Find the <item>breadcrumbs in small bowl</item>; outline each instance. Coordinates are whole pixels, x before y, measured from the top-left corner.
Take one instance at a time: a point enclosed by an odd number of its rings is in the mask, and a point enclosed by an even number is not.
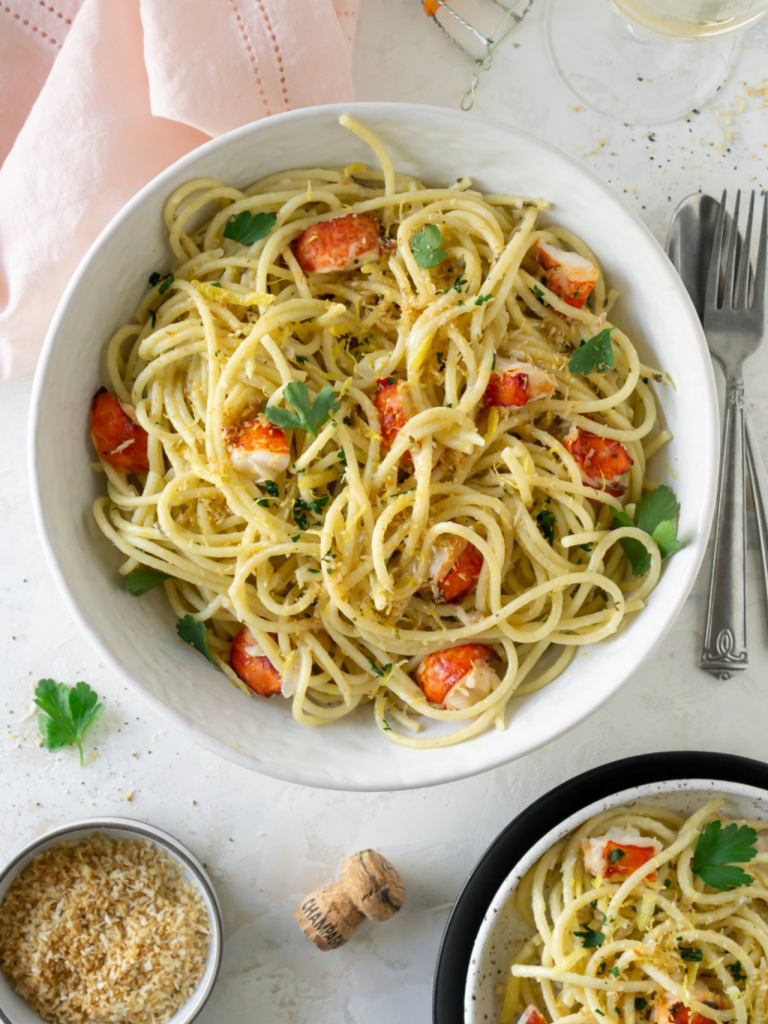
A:
[[[180,843],[152,825],[120,818],[87,820],[57,829],[28,845],[0,874],[0,1023],[7,1024],[188,1024],[197,1017],[212,991],[220,965],[223,942],[221,912],[215,892],[202,866]]]

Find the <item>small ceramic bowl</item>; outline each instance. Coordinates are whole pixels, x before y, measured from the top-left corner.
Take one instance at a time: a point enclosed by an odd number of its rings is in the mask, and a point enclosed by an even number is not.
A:
[[[171,836],[156,827],[139,821],[115,817],[82,820],[50,831],[26,846],[0,871],[0,904],[13,881],[34,858],[64,840],[80,839],[97,832],[117,838],[141,838],[163,849],[184,868],[184,878],[196,886],[201,896],[210,921],[211,941],[204,973],[190,999],[174,1015],[167,1024],[188,1024],[197,1018],[212,992],[220,967],[223,943],[223,928],[221,908],[211,882],[203,867],[189,851]],[[0,1024],[40,1024],[40,1018],[12,988],[5,976],[0,971]]]
[[[547,833],[514,865],[489,906],[476,937],[470,961],[465,991],[464,1024],[484,1024],[498,1020],[502,1001],[497,991],[498,983],[506,980],[511,962],[522,941],[528,939],[533,931],[515,908],[512,897],[521,879],[549,848],[594,816],[608,809],[624,804],[639,803],[662,806],[682,814],[690,814],[715,795],[726,798],[722,813],[728,817],[762,819],[768,821],[768,791],[736,782],[713,779],[691,778],[657,782],[635,786],[590,803],[565,819]]]

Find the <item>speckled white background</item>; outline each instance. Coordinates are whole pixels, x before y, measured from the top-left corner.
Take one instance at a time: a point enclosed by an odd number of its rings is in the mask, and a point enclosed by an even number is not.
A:
[[[228,936],[221,978],[201,1024],[326,1024],[414,1024],[429,1021],[434,961],[450,905],[475,861],[502,826],[528,802],[569,776],[613,758],[652,750],[696,748],[730,751],[768,760],[768,649],[754,535],[749,544],[750,669],[728,683],[716,683],[696,668],[708,567],[676,624],[655,656],[602,711],[565,737],[517,763],[478,778],[427,791],[375,796],[303,790],[248,773],[186,742],[105,671],[69,619],[43,561],[30,516],[25,455],[29,378],[0,385],[0,681],[0,856],[4,859],[31,838],[62,822],[96,814],[126,814],[149,820],[178,836],[207,864],[224,906]],[[685,121],[648,128],[627,127],[581,110],[550,69],[543,38],[543,0],[537,0],[532,13],[482,81],[474,110],[544,138],[577,155],[612,186],[661,239],[675,204],[691,191],[768,186],[768,99],[747,92],[768,80],[768,19],[748,32],[737,64],[712,105]],[[363,0],[355,59],[358,99],[419,101],[457,107],[470,79],[470,67],[422,15],[420,0]],[[332,879],[345,855],[364,846],[378,846],[400,869],[409,897],[402,914],[386,925],[364,925],[349,946],[323,955],[300,936],[292,909],[307,891]],[[32,685],[46,675],[71,683],[85,678],[103,698],[108,710],[91,738],[99,753],[81,772],[74,752],[52,755],[38,747],[30,708]],[[768,350],[750,363],[747,390],[764,452],[768,459]]]

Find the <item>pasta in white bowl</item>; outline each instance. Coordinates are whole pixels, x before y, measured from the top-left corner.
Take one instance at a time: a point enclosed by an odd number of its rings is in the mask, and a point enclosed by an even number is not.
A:
[[[63,574],[120,666],[133,662],[128,674],[217,748],[254,767],[305,781],[379,788],[444,780],[455,742],[488,743],[489,755],[461,756],[456,777],[528,750],[595,707],[659,639],[691,583],[711,512],[714,430],[711,371],[687,298],[663,291],[672,279],[653,242],[588,175],[593,214],[604,201],[644,267],[637,281],[627,276],[605,217],[574,217],[567,199],[586,176],[541,144],[517,135],[515,171],[504,170],[497,156],[508,134],[473,120],[477,158],[468,163],[463,118],[425,108],[397,108],[397,125],[373,104],[338,126],[343,110],[304,111],[233,133],[160,176],[108,231],[76,281],[48,346],[55,364],[74,299],[103,307],[108,278],[112,306],[77,322],[88,338],[91,428],[104,472],[84,487],[94,498],[98,527],[125,556],[119,570],[134,595],[161,583],[173,612],[165,612],[160,591],[134,600],[115,586],[114,561],[86,526],[79,553],[102,562],[98,603],[69,566]],[[66,488],[59,468],[50,482],[44,437],[53,369],[47,365],[37,402],[36,475],[42,490]],[[366,738],[375,720],[393,752],[376,770],[366,760]],[[131,236],[129,276],[104,257]],[[413,748],[431,747],[432,767],[410,771]],[[68,377],[86,376],[83,353],[69,349]],[[700,418],[696,443],[678,429],[695,407]],[[270,140],[268,166],[247,147],[250,138]],[[588,665],[573,654],[594,649],[589,686],[577,684]],[[634,656],[614,655],[605,640],[616,633]],[[662,557],[676,551],[675,528],[686,547],[662,569]],[[680,349],[654,342],[668,332],[683,340]],[[120,321],[100,370],[96,354]],[[697,467],[694,474],[670,472],[680,459]],[[120,596],[119,626],[105,620]],[[57,498],[41,497],[44,521]],[[184,686],[169,679],[183,662]],[[175,632],[199,653],[178,647]],[[561,712],[546,712],[547,693]]]

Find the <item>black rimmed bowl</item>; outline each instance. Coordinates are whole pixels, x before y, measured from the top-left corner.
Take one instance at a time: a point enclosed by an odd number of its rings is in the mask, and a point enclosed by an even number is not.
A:
[[[555,841],[604,808],[631,799],[668,800],[683,809],[693,798],[698,803],[720,792],[751,816],[768,818],[768,764],[729,754],[698,752],[671,752],[648,754],[615,761],[579,775],[539,798],[504,828],[479,860],[454,905],[439,951],[433,994],[433,1024],[496,1024],[500,1002],[494,993],[497,983],[505,978],[512,957],[506,948],[511,934],[504,912],[518,877]]]

